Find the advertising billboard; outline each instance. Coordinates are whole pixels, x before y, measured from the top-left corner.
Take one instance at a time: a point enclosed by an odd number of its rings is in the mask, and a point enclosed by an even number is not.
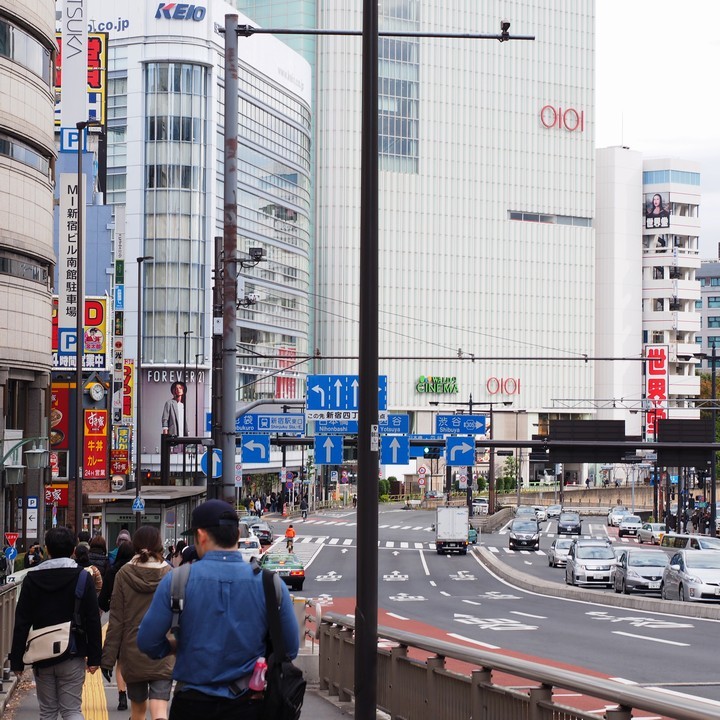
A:
[[[644,199],[644,221],[646,229],[666,229],[670,227],[670,194],[667,192],[657,192],[655,193],[646,193]]]
[[[669,373],[668,345],[645,345],[645,355],[647,361],[645,365],[645,394],[646,402],[645,431],[646,441],[653,441],[657,439],[657,421],[668,418]]]
[[[110,354],[108,350],[108,335],[110,318],[108,314],[108,300],[104,297],[86,297],[84,305],[85,316],[84,323],[84,339],[83,368],[87,370],[104,371],[110,371]],[[60,345],[67,341],[67,335],[62,333],[59,328],[58,296],[53,296],[52,337],[53,370],[67,370],[74,369],[76,365],[74,337],[74,329],[72,334],[73,342],[64,348],[64,352],[60,352]]]

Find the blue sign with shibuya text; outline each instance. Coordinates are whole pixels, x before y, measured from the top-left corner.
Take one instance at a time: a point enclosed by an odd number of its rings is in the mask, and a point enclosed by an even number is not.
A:
[[[199,22],[205,18],[207,11],[205,7],[192,4],[182,3],[172,3],[160,2],[157,8],[155,19],[188,20]]]

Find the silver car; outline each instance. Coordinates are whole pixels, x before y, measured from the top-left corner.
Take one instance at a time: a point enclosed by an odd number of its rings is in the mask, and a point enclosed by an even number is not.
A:
[[[661,550],[629,548],[622,551],[619,556],[614,572],[614,588],[616,593],[630,594],[632,592],[660,592],[660,588],[664,569],[668,564],[668,555]]]
[[[613,581],[611,573],[616,564],[616,557],[611,545],[598,542],[592,544],[575,541],[569,551],[566,564],[565,584],[576,585],[601,585],[609,587],[613,587]]]
[[[558,518],[562,511],[562,505],[558,504],[554,504],[547,507],[546,514],[548,519],[553,518]]]
[[[628,514],[632,513],[623,506],[617,506],[608,510],[607,521],[607,526],[618,526],[623,517]]]
[[[645,542],[653,544],[659,545],[662,538],[666,531],[666,525],[663,523],[644,523],[641,527],[637,534],[638,542],[641,544]]]
[[[575,539],[562,537],[564,538],[555,538],[547,552],[548,561],[548,565],[552,567],[565,566],[567,561],[567,558],[570,547],[573,543]]]
[[[673,555],[668,566],[664,570],[661,588],[661,596],[665,599],[676,599],[682,601],[720,601],[720,552],[713,550],[681,550]]]
[[[538,505],[533,506],[538,522],[545,522],[547,519],[547,513],[545,507]]]
[[[640,517],[636,515],[628,514],[622,518],[618,527],[618,536],[622,537],[626,535],[634,535],[636,536],[642,525],[642,521]]]

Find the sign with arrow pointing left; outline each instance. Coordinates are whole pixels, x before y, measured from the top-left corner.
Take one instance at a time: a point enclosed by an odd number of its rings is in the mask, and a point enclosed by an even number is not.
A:
[[[269,435],[243,435],[241,439],[242,455],[243,463],[269,463],[270,459],[270,439]]]

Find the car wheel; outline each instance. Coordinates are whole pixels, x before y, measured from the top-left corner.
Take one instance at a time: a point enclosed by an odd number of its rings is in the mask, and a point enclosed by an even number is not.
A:
[[[623,594],[627,595],[631,594],[627,586],[625,579],[623,579],[621,583],[622,588],[621,586],[622,592]]]
[[[550,567],[554,567],[555,565],[555,564],[550,557],[549,555],[548,557],[548,566]]]
[[[642,536],[641,538],[638,533],[637,539],[639,544],[643,544]]]
[[[678,589],[678,598],[680,602],[684,602],[688,600],[685,594],[685,590],[681,583]]]
[[[618,586],[616,579],[613,583],[613,588],[615,592],[616,593],[620,593],[621,590],[620,589]]]

